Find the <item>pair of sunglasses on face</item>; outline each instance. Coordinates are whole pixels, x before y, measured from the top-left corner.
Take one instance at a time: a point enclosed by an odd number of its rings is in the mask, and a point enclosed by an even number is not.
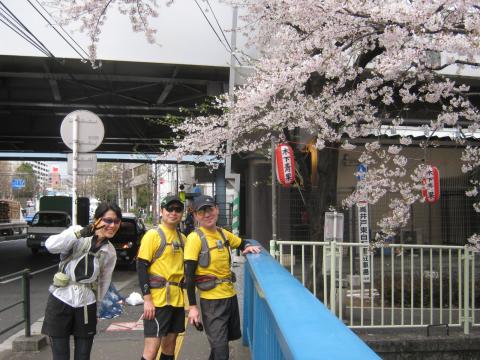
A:
[[[172,212],[181,213],[183,212],[183,208],[178,206],[169,206],[165,207],[165,209],[167,212]]]
[[[204,206],[196,211],[197,214],[201,216],[204,216],[205,214],[209,214],[213,212],[215,208],[216,207],[210,206]]]
[[[115,219],[111,218],[102,218],[102,220],[105,224],[109,225],[113,224],[118,225],[121,221],[120,219],[116,218]]]

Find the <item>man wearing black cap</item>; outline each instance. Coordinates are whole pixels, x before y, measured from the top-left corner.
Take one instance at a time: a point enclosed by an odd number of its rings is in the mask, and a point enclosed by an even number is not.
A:
[[[144,301],[144,334],[145,338],[143,355],[142,360],[152,360],[156,358],[160,345],[162,349],[160,360],[174,360],[176,338],[178,334],[185,331],[185,320],[184,299],[182,285],[184,276],[183,251],[186,237],[178,231],[177,226],[181,221],[184,205],[178,196],[166,196],[161,203],[162,224],[156,229],[149,230],[142,239],[137,259],[137,268],[140,286]]]
[[[233,284],[235,280],[231,268],[231,259],[230,248],[238,248],[243,250],[243,254],[260,252],[260,247],[251,245],[233,234],[216,226],[219,211],[214,199],[209,196],[201,195],[194,200],[193,207],[195,219],[199,222],[199,227],[188,236],[185,249],[185,275],[189,306],[188,320],[199,329],[201,324],[199,310],[196,303],[195,286],[199,289],[200,303],[203,323],[211,348],[209,360],[224,360],[229,358],[229,349],[228,342],[241,338],[238,302]]]

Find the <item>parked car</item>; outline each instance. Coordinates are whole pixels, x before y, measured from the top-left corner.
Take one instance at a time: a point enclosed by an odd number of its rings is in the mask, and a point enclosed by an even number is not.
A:
[[[28,227],[28,234],[26,244],[31,250],[33,254],[37,254],[40,249],[44,249],[45,241],[52,235],[61,233],[63,231],[71,225],[71,219],[69,213],[62,211],[54,211],[47,210],[43,211],[40,211],[36,213]]]
[[[132,213],[124,213],[122,216],[122,222],[119,230],[115,236],[110,240],[117,252],[117,264],[122,265],[126,265],[134,268],[137,255],[141,240],[146,231],[146,228],[142,220]]]

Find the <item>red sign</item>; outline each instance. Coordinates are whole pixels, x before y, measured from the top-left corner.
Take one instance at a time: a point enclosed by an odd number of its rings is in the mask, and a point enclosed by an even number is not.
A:
[[[440,185],[439,172],[437,167],[428,165],[425,177],[423,180],[424,187],[422,190],[422,194],[428,203],[433,203],[439,200],[440,194]]]
[[[291,185],[295,179],[295,166],[293,150],[290,145],[286,144],[278,144],[275,151],[276,172],[277,178],[279,182],[283,185],[287,187]]]

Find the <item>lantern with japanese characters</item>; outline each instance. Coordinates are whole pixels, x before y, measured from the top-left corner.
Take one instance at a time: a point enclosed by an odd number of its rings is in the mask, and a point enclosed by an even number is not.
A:
[[[424,188],[422,190],[422,194],[425,199],[428,203],[434,203],[439,200],[440,194],[440,184],[439,173],[438,168],[434,166],[428,165],[426,171],[423,181]]]
[[[293,150],[290,145],[286,144],[278,144],[275,151],[276,171],[277,179],[283,186],[288,187],[295,181],[295,164]]]

